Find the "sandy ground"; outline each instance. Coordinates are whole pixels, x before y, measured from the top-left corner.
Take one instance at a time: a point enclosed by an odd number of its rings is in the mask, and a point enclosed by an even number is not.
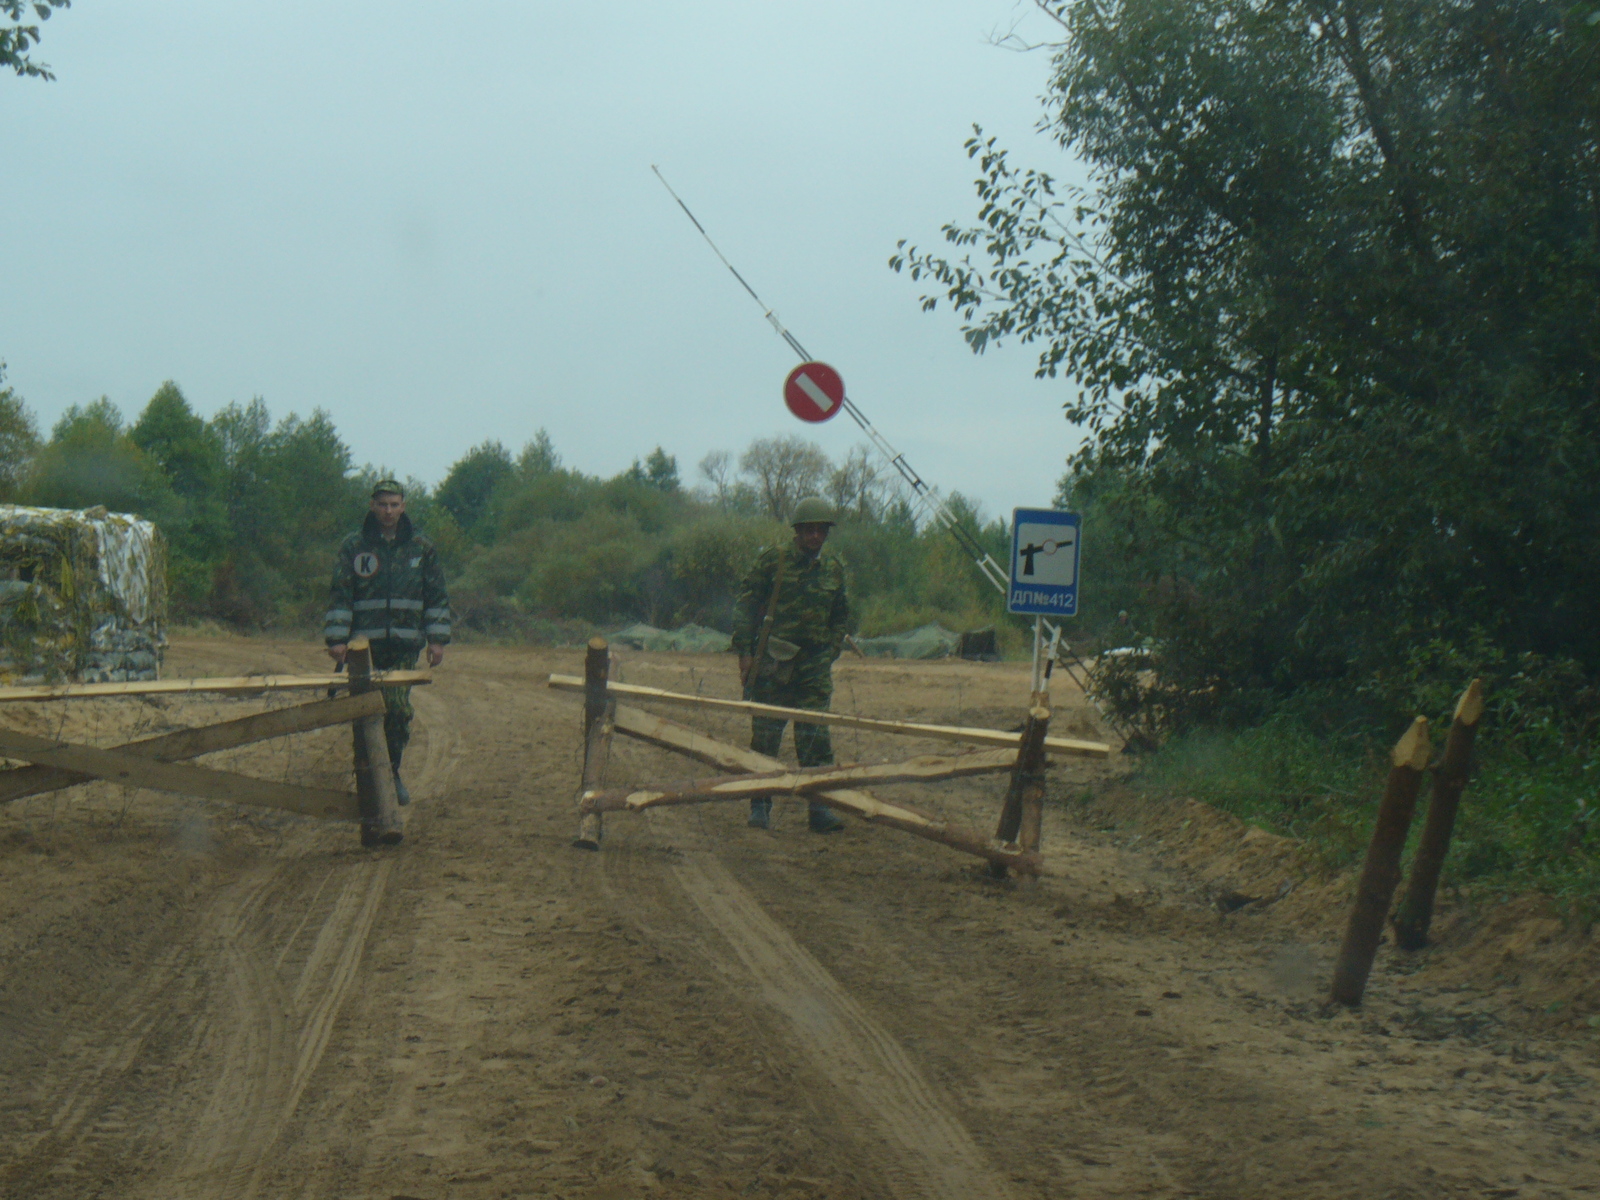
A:
[[[0,1193],[7,1197],[435,1199],[513,1197],[1558,1197],[1600,1195],[1600,1041],[1592,979],[1563,976],[1563,1001],[1533,1004],[1513,959],[1561,939],[1559,922],[1501,937],[1488,973],[1465,925],[1413,959],[1384,950],[1364,1009],[1332,1012],[1320,1003],[1347,884],[1308,873],[1293,847],[1194,806],[1139,813],[1113,785],[1119,764],[1055,763],[1040,881],[993,881],[975,861],[895,832],[856,824],[828,838],[806,833],[800,806],[780,803],[773,832],[749,831],[736,805],[610,816],[601,853],[571,849],[579,761],[577,699],[542,686],[549,671],[579,672],[581,652],[457,646],[433,686],[419,690],[406,844],[363,852],[352,829],[98,783],[0,808]],[[840,664],[836,706],[863,713],[1010,727],[1025,703],[1026,671],[1010,665],[854,663]],[[260,699],[8,707],[8,723],[101,744],[260,709]],[[348,732],[303,735],[206,760],[275,779],[347,783]],[[244,639],[179,643],[168,676],[315,669],[315,646]],[[627,655],[623,679],[727,696],[736,691],[728,657]],[[885,792],[991,827],[1003,781],[989,778]],[[651,784],[708,773],[663,752],[619,740],[608,781]],[[840,760],[880,760],[950,747],[839,732]],[[1058,687],[1056,730],[1093,731],[1081,699]],[[667,711],[734,740],[739,721]],[[1259,899],[1224,917],[1214,900],[1231,889]]]

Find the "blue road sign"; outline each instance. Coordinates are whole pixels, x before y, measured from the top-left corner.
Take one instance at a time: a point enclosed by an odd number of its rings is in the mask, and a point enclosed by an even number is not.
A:
[[[1007,596],[1007,608],[1011,613],[1065,617],[1076,615],[1078,599],[1081,515],[1064,511],[1016,508],[1014,512],[1010,583]]]

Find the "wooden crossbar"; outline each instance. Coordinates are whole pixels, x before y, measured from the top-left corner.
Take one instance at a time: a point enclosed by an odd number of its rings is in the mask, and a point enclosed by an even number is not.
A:
[[[377,692],[291,706],[202,727],[181,730],[120,745],[112,749],[137,756],[170,762],[185,760],[254,743],[352,721],[384,712],[382,694]],[[0,771],[0,804],[61,789],[90,781],[94,775],[38,764]]]
[[[150,695],[217,694],[252,694],[279,690],[332,688],[341,689],[349,687],[346,675],[274,675],[118,682],[29,685],[0,687],[0,702],[39,701]],[[419,686],[432,683],[431,671],[397,671],[373,672],[372,681],[375,687]]]
[[[692,695],[652,687],[614,683],[608,684],[607,694],[614,699],[652,700],[675,704],[742,712],[753,715],[826,725],[834,725],[900,735],[1016,749],[1021,743],[1021,734],[1000,730],[919,723],[792,708],[758,703]],[[1045,739],[1045,750],[1054,753],[1101,758],[1109,756],[1111,747],[1103,743],[1056,737]],[[578,677],[552,673],[547,685],[555,690],[583,691],[584,681]]]
[[[957,756],[922,756],[898,763],[832,766],[795,769],[786,768],[700,780],[667,790],[637,789],[594,790],[584,794],[581,803],[582,810],[600,812],[788,794],[803,795],[858,784],[883,784],[938,781],[1009,770],[1017,758],[1015,750],[977,751]]]
[[[1038,874],[1040,859],[1036,853],[1020,852],[993,845],[976,832],[900,803],[886,802],[863,791],[835,787],[807,798],[824,801],[871,823],[889,826],[1010,868],[1022,874]],[[729,771],[766,772],[785,769],[781,761],[712,738],[699,731],[629,705],[617,705],[614,720],[616,732]]]
[[[0,755],[118,783],[191,796],[279,809],[327,819],[358,820],[356,795],[336,790],[306,787],[257,779],[238,774],[172,762],[164,762],[119,749],[103,749],[41,738],[0,728]]]

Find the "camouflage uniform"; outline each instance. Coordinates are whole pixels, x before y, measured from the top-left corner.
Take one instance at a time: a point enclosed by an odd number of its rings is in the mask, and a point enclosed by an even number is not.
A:
[[[826,710],[831,702],[831,666],[840,653],[850,618],[844,567],[837,557],[825,550],[813,557],[794,543],[762,550],[741,588],[734,610],[733,648],[741,657],[754,654],[778,569],[784,572],[777,612],[769,639],[769,650],[757,667],[748,698],[758,702],[789,707]],[[833,763],[829,727],[796,721],[794,742],[800,766],[819,766]],[[751,748],[772,758],[778,754],[786,721],[753,716]],[[772,651],[774,641],[799,647],[787,662],[777,661]]]
[[[401,515],[393,540],[384,540],[375,516],[369,513],[360,531],[345,537],[337,552],[324,632],[326,645],[346,644],[354,637],[369,638],[374,670],[412,669],[425,643],[448,644],[451,637],[451,617],[445,579],[433,542],[414,530],[408,516]],[[408,687],[382,688],[386,705],[385,734],[391,761],[397,769],[408,741],[413,712]]]

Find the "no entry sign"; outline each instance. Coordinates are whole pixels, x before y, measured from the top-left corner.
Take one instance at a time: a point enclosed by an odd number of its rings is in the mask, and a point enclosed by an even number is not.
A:
[[[785,404],[795,416],[807,422],[818,423],[830,419],[841,410],[845,394],[842,378],[834,368],[822,362],[807,362],[794,369],[787,377],[784,387]]]

